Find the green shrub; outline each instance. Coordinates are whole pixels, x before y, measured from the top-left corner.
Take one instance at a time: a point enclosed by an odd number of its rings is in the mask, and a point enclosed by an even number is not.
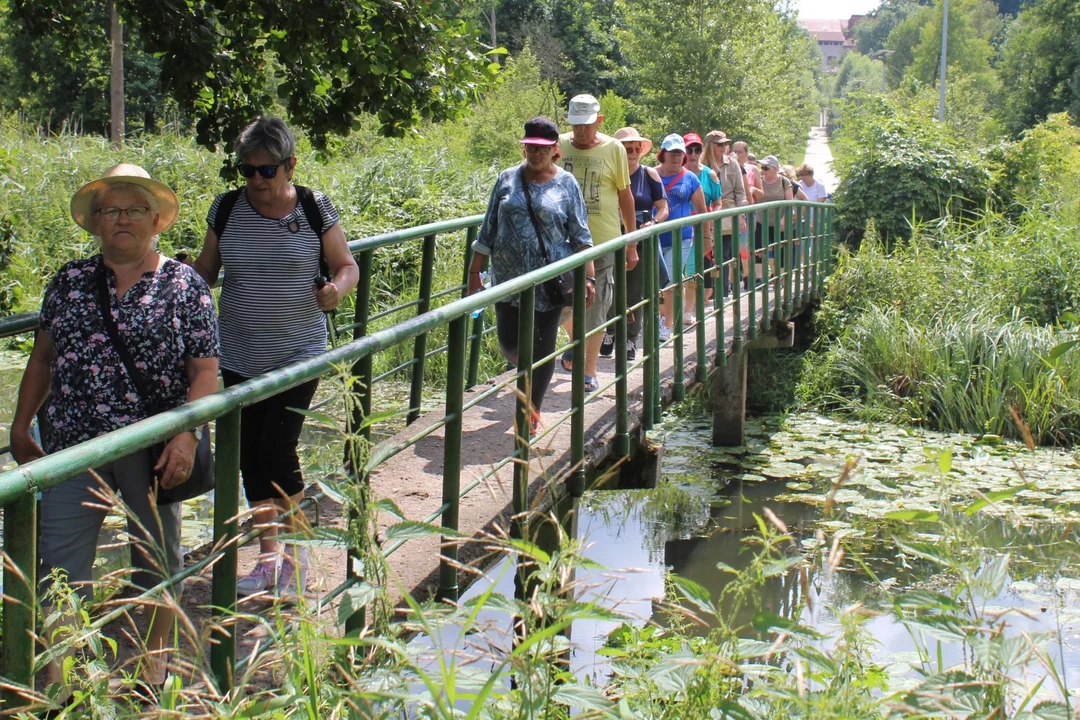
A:
[[[901,106],[901,100],[875,96],[857,95],[843,104],[844,124],[836,141],[839,149],[833,169],[843,180],[834,197],[837,207],[836,226],[843,240],[856,245],[861,240],[868,222],[873,219],[879,235],[889,246],[909,237],[914,224],[949,217],[959,217],[984,205],[991,177],[983,161],[944,127]]]
[[[993,148],[989,153],[998,166],[992,189],[995,200],[1003,207],[1015,213],[1039,205],[1068,205],[1080,202],[1080,187],[1076,181],[1080,176],[1080,128],[1070,123],[1067,113],[1059,113],[1050,116],[1046,121],[1026,131],[1021,140],[1013,143],[1003,143]]]

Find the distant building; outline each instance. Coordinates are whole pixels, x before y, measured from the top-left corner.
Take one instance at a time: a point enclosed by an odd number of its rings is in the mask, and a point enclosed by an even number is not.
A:
[[[854,16],[848,20],[830,19],[800,19],[799,24],[815,39],[822,54],[822,71],[827,72],[832,72],[838,69],[844,55],[848,50],[854,47],[854,43],[851,37],[851,30],[864,16]]]

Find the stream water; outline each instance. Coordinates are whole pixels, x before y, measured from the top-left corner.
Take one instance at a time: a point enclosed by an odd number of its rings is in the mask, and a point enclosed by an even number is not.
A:
[[[921,432],[883,424],[868,425],[805,414],[754,418],[749,424],[747,444],[739,448],[711,448],[708,418],[679,419],[660,431],[664,442],[661,483],[656,489],[589,491],[578,506],[577,537],[585,542],[584,555],[603,568],[575,575],[581,595],[622,614],[626,623],[667,625],[672,622],[670,572],[692,580],[718,599],[733,575],[721,567],[743,570],[754,556],[749,540],[760,534],[758,520],[769,508],[788,528],[802,553],[813,561],[805,585],[794,570],[767,579],[757,599],[725,621],[748,637],[761,637],[750,627],[753,614],[765,611],[806,624],[826,635],[819,643],[827,649],[839,631],[836,614],[859,603],[866,613],[873,659],[886,666],[891,690],[915,685],[919,677],[911,665],[928,646],[945,668],[963,660],[964,646],[930,637],[901,623],[892,611],[892,598],[911,589],[951,593],[957,578],[910,549],[944,547],[947,532],[960,558],[976,568],[1008,554],[1007,576],[996,593],[972,599],[981,615],[1004,618],[1008,635],[1032,634],[1052,656],[1069,688],[1080,687],[1080,605],[1080,549],[1073,526],[1080,517],[1080,467],[1073,452],[1049,449],[1034,450],[995,438]],[[570,632],[572,671],[602,684],[612,669],[601,650],[621,621],[576,621]],[[507,618],[493,612],[480,618],[491,626],[486,644],[472,636],[466,640],[481,676],[492,667],[486,648],[508,647]],[[984,495],[1021,488],[1014,496],[961,518],[947,528],[929,519],[945,499],[964,509]],[[512,567],[505,561],[469,589],[466,599],[478,596],[494,581],[496,592],[510,596],[514,592]],[[825,572],[823,558],[837,536],[847,553],[836,572]],[[457,628],[446,628],[436,642],[441,649],[455,648]],[[1035,681],[1047,672],[1030,661],[1015,669]],[[850,460],[855,468],[834,494],[834,484]],[[420,656],[432,649],[431,637],[414,640]],[[687,626],[690,633],[707,634],[709,624]],[[825,552],[813,552],[824,534]],[[830,493],[834,505],[825,513]]]

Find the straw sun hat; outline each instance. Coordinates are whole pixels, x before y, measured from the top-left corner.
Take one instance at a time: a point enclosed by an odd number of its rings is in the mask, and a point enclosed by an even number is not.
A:
[[[640,154],[644,156],[652,149],[653,145],[652,141],[640,135],[638,131],[632,127],[625,127],[618,130],[614,133],[614,138],[623,143],[636,142],[641,143],[645,146]]]
[[[95,232],[91,207],[94,199],[99,192],[103,192],[111,185],[122,183],[134,184],[146,189],[157,200],[159,221],[154,234],[168,230],[175,222],[178,216],[179,204],[176,194],[166,185],[151,179],[149,173],[141,167],[133,164],[121,163],[107,170],[101,177],[82,186],[72,198],[70,206],[72,217],[78,225],[91,233]]]

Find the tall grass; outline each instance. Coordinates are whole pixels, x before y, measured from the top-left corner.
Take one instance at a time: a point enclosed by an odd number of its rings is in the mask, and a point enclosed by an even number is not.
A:
[[[888,252],[871,230],[856,253],[841,250],[835,274],[828,281],[828,295],[815,320],[820,334],[800,383],[800,398],[813,408],[856,411],[869,417],[920,424],[939,430],[1019,436],[1010,412],[1015,409],[1042,443],[1073,443],[1080,439],[1080,355],[1066,344],[1076,338],[1080,289],[1080,196],[1075,189],[1064,191],[1055,203],[1043,204],[1012,217],[989,210],[974,220],[949,219],[916,228],[910,241]]]

